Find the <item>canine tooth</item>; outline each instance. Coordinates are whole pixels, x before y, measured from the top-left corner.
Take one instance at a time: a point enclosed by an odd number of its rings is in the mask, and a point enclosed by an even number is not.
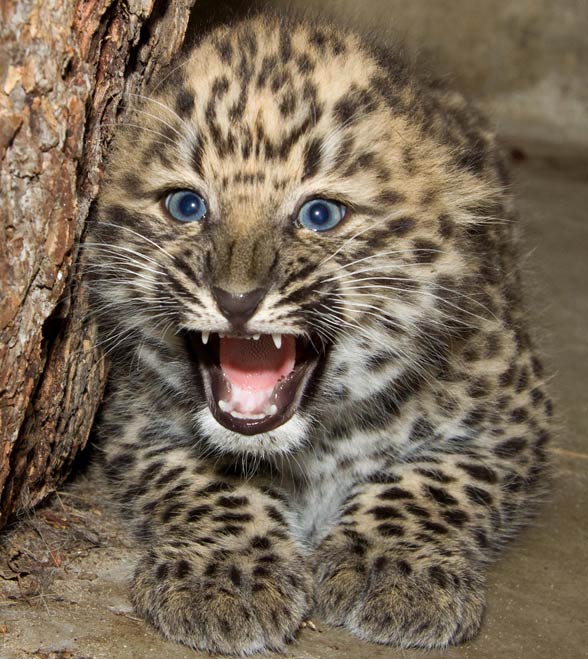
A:
[[[251,338],[256,341],[260,340],[260,334],[256,334]]]
[[[281,349],[282,343],[282,335],[280,334],[272,334],[272,338],[275,345],[275,346],[278,350]]]
[[[278,410],[277,405],[273,404],[266,410],[266,413],[269,415],[274,415],[276,414]]]
[[[206,345],[208,342],[210,333],[208,332],[204,332],[204,330],[201,334],[202,343]]]

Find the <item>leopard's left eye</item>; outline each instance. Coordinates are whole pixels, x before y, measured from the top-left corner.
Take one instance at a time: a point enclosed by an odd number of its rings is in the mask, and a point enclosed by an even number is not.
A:
[[[305,203],[301,208],[297,218],[300,225],[305,228],[315,231],[326,231],[331,229],[338,225],[343,219],[346,213],[346,208],[343,204],[329,200],[320,198],[316,198]]]
[[[195,192],[190,190],[178,190],[168,194],[165,199],[165,206],[170,215],[175,219],[181,222],[192,222],[202,220],[206,214],[207,210],[206,203],[202,196]]]

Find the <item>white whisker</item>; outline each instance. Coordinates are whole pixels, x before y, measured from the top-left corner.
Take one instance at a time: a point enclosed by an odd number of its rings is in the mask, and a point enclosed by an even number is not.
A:
[[[118,224],[103,220],[99,221],[99,225],[106,225],[125,230],[140,238],[155,247],[161,252],[167,256],[173,261],[176,258],[168,252],[163,248],[151,239],[137,231],[127,226]]]

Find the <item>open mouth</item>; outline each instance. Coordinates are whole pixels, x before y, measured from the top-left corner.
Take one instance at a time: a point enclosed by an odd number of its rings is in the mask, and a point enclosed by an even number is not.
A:
[[[299,406],[304,392],[319,361],[319,354],[308,340],[303,337],[285,334],[268,334],[245,336],[228,336],[205,332],[189,331],[186,336],[191,355],[197,362],[203,377],[208,405],[213,415],[220,424],[229,429],[245,435],[251,435],[275,429],[291,418]]]

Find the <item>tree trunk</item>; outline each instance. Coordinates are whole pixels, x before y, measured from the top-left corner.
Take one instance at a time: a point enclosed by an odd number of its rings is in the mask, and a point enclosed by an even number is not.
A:
[[[0,528],[15,514],[36,504],[66,478],[76,455],[86,443],[105,382],[106,365],[96,345],[95,327],[87,319],[87,299],[78,271],[78,245],[101,178],[103,158],[125,92],[141,93],[157,71],[171,62],[182,43],[193,0],[126,0],[0,0],[0,487]]]

